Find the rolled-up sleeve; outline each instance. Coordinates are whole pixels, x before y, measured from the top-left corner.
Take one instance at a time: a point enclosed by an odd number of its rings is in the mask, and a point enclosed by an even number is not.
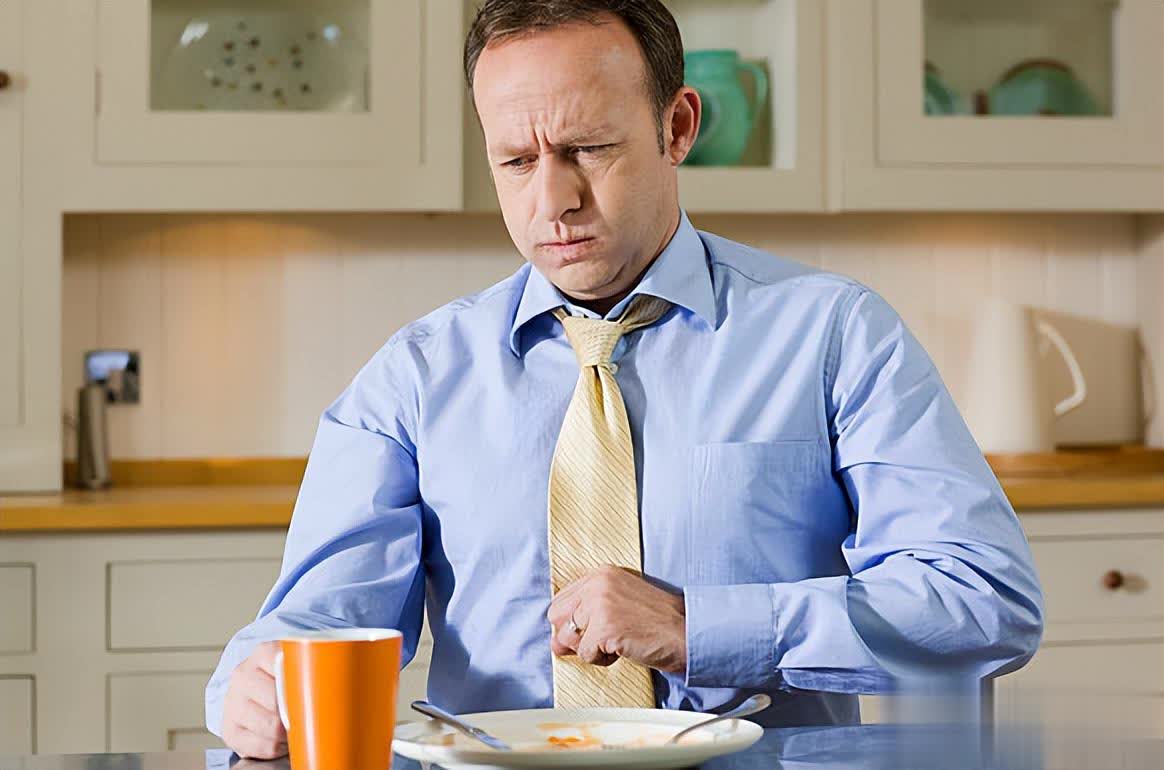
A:
[[[253,623],[240,630],[227,644],[206,689],[206,720],[209,730],[221,736],[223,701],[232,671],[262,642],[275,639],[292,630],[344,627],[394,627],[404,632],[404,664],[414,655],[423,620],[422,530],[417,467],[407,400],[392,378],[391,342],[365,366],[341,396],[322,415],[292,517],[280,574]]]
[[[853,530],[839,546],[852,574],[765,585],[693,586],[686,590],[689,685],[725,687],[783,687],[850,693],[887,691],[912,677],[982,678],[1013,670],[1027,661],[1039,645],[1043,624],[1042,592],[1019,520],[968,430],[929,356],[883,299],[859,286],[839,313],[824,376],[834,475],[844,486],[855,514]]]

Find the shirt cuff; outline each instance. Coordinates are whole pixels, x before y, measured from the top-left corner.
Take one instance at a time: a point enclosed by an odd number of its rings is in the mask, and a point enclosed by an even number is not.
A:
[[[775,609],[770,586],[763,583],[725,586],[693,586],[684,588],[686,619],[687,660],[686,686],[756,688],[772,685],[778,678],[775,663]]]

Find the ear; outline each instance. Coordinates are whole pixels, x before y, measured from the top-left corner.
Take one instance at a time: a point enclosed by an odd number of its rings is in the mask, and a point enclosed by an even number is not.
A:
[[[683,86],[676,95],[666,115],[664,138],[665,144],[664,150],[673,166],[679,166],[688,155],[698,135],[701,121],[702,105],[697,91],[689,86]]]

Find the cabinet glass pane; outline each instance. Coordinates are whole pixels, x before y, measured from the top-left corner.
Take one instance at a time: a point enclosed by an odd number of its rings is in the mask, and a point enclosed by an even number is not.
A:
[[[364,112],[369,110],[369,0],[244,0],[233,2],[218,0],[151,0],[150,27],[150,105],[156,111],[281,111]]]
[[[794,0],[668,0],[666,4],[675,17],[685,44],[685,82],[700,93],[703,111],[700,133],[685,166],[712,166],[792,167],[795,146],[796,56],[795,38],[796,6]]]
[[[1116,0],[924,0],[924,24],[925,49],[923,110],[930,117],[957,115],[1047,117],[1114,116],[1113,20],[1120,7]]]

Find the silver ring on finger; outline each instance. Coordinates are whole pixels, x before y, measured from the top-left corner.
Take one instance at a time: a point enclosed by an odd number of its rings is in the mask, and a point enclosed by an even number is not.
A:
[[[585,628],[578,625],[572,612],[568,622],[570,630],[575,634],[580,636],[585,632]]]

